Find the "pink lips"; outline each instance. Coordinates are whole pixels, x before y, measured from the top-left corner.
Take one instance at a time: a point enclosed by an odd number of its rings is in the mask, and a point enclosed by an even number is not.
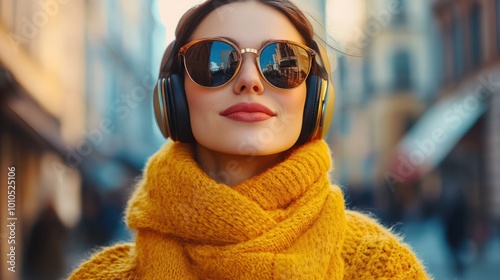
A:
[[[220,113],[220,115],[236,121],[249,122],[254,122],[263,121],[277,115],[275,113],[265,106],[261,104],[257,103],[246,103],[242,102],[229,107]]]

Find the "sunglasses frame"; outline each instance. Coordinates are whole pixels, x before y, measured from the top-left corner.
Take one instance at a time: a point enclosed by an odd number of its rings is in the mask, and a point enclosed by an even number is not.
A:
[[[258,49],[252,48],[240,48],[233,42],[225,38],[221,37],[208,37],[191,41],[180,48],[179,55],[182,56],[182,63],[184,64],[184,68],[187,74],[192,81],[200,87],[213,89],[222,87],[226,85],[232,81],[238,74],[242,64],[243,59],[242,55],[245,53],[254,53],[256,56],[256,61],[258,69],[260,75],[266,83],[275,88],[280,89],[292,89],[297,87],[304,83],[309,75],[312,69],[312,63],[314,59],[315,61],[316,52],[315,50],[301,43],[296,42],[287,40],[276,40],[268,41]],[[226,43],[235,49],[238,57],[238,64],[236,69],[233,75],[229,80],[222,84],[217,86],[204,86],[197,83],[191,76],[187,68],[185,55],[190,47],[194,45],[204,41],[217,41]],[[260,63],[260,56],[263,50],[270,45],[274,44],[277,43],[283,43],[295,45],[302,48],[307,52],[309,59],[309,70],[306,76],[302,82],[298,85],[294,87],[288,88],[281,88],[276,86],[269,82],[262,71]]]

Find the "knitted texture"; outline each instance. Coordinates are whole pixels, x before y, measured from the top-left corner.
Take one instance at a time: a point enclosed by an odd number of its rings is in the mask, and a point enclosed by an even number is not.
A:
[[[144,176],[129,202],[126,217],[128,226],[137,232],[135,244],[124,244],[109,248],[95,255],[74,272],[70,279],[406,279],[428,279],[423,268],[410,249],[395,236],[372,219],[359,213],[344,210],[344,203],[340,188],[330,185],[328,174],[331,162],[328,147],[324,141],[318,140],[309,143],[293,151],[285,161],[252,178],[232,187],[215,181],[202,171],[194,160],[192,146],[185,144],[168,142],[148,163]]]

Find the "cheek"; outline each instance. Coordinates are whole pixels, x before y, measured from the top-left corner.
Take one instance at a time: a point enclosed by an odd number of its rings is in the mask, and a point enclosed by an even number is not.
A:
[[[303,121],[304,110],[306,98],[306,91],[304,86],[304,91],[297,95],[291,102],[290,106],[292,106],[294,114],[296,114],[297,118],[297,128],[299,135],[303,125],[302,121]]]
[[[303,115],[306,97],[306,90],[305,86],[297,88],[285,95],[280,96],[280,102],[283,108],[287,114],[292,116],[296,119],[302,119]]]
[[[204,100],[203,93],[198,91],[199,90],[198,86],[191,83],[186,82],[185,85],[186,98],[189,110],[190,122],[192,131],[196,140],[204,130],[200,128],[203,127],[203,121],[206,117],[208,108],[206,108],[207,104],[211,104],[208,101]]]
[[[295,143],[300,134],[302,127],[303,122],[304,108],[306,97],[306,89],[304,84],[304,87],[301,86],[298,88],[281,93],[275,97],[281,108],[281,112],[280,117],[276,120],[277,122],[273,124],[282,139],[281,141],[285,141],[287,139],[292,142],[291,144]]]
[[[186,79],[184,84],[184,88],[186,97],[189,107],[190,107],[196,103],[196,98],[194,98],[196,93],[196,85],[188,79]]]
[[[218,121],[219,117],[218,113],[219,109],[217,106],[221,103],[221,94],[218,94],[212,90],[203,88],[195,84],[188,79],[185,83],[186,100],[188,105],[191,127],[193,134],[198,143],[204,143],[219,134],[214,132],[221,128]]]
[[[207,105],[211,104],[209,100],[205,100],[210,96],[203,93],[201,88],[189,80],[185,82],[185,88],[186,98],[191,118],[195,119],[202,116],[207,110]]]

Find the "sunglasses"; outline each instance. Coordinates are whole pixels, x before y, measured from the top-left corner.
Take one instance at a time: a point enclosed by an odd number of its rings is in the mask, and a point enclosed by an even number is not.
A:
[[[222,87],[228,83],[237,75],[242,63],[242,54],[247,53],[255,53],[258,68],[261,75],[269,84],[277,88],[284,89],[292,89],[302,84],[306,79],[311,69],[313,58],[316,55],[314,50],[302,44],[284,40],[269,41],[259,49],[247,48],[240,49],[232,42],[224,38],[206,38],[193,41],[180,48],[179,54],[182,56],[185,69],[188,75],[192,81],[200,86],[210,88]]]

